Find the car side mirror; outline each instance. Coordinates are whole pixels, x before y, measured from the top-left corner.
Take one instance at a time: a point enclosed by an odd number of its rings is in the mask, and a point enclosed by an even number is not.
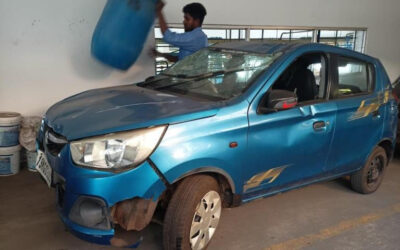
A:
[[[265,95],[260,103],[260,104],[257,111],[259,113],[264,114],[290,109],[296,106],[298,102],[297,101],[297,97],[294,92],[291,91],[275,89],[276,90],[271,90]]]

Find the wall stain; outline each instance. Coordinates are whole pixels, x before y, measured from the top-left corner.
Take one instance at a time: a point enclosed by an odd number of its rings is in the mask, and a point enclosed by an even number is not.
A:
[[[37,19],[34,19],[31,24],[33,26],[34,26],[41,21],[40,19],[36,20]]]

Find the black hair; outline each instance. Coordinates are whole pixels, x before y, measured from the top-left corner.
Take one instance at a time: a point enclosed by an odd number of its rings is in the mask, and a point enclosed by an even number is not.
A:
[[[185,6],[184,5],[183,12],[188,14],[194,18],[194,19],[198,19],[200,21],[200,25],[202,25],[204,18],[205,17],[207,13],[205,7],[200,3],[192,3]]]

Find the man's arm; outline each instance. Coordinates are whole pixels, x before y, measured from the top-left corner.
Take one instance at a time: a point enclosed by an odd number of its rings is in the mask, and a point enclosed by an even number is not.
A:
[[[168,29],[168,25],[167,24],[163,13],[162,10],[163,9],[165,5],[163,1],[161,0],[160,0],[157,2],[156,9],[156,14],[158,18],[159,22],[159,25],[162,33],[164,36],[165,31]]]

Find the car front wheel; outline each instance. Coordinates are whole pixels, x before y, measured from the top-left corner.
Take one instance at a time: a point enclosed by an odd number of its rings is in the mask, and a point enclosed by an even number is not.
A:
[[[381,183],[383,179],[384,173],[386,169],[387,163],[387,156],[385,151],[382,147],[378,146],[373,150],[367,161],[363,168],[358,171],[351,176],[351,182],[352,188],[356,191],[360,193],[365,194],[371,193],[377,190]]]
[[[194,249],[205,249],[209,243],[215,232],[221,216],[222,204],[218,182],[213,177],[205,175],[198,175],[184,179],[179,185],[173,195],[168,206],[164,222],[163,235],[164,247],[166,250],[179,249],[185,250]]]

